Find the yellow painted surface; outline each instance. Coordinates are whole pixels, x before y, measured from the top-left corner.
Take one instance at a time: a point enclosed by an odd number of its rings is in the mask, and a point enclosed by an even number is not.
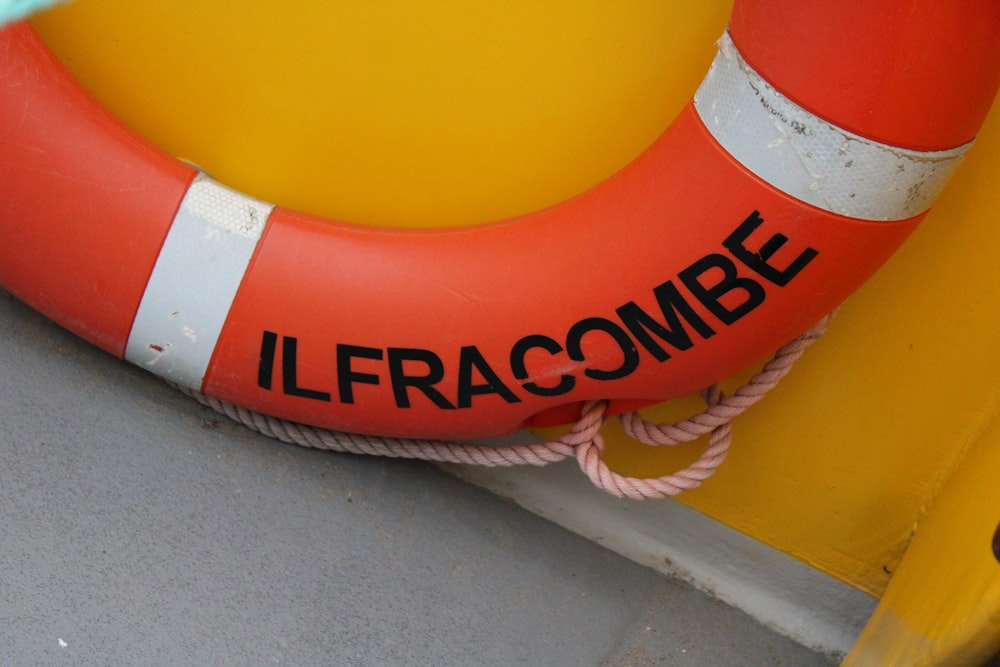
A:
[[[201,165],[223,182],[293,208],[357,222],[422,226],[468,224],[501,218],[546,206],[586,189],[627,163],[661,132],[694,91],[714,53],[712,42],[724,29],[730,3],[626,2],[615,0],[532,2],[326,2],[299,13],[282,4],[186,0],[151,4],[119,0],[78,0],[38,18],[36,24],[75,74],[133,126],[168,150]],[[934,212],[897,256],[845,306],[826,339],[814,347],[778,391],[736,422],[735,444],[729,460],[713,479],[681,501],[867,591],[881,595],[920,520],[964,453],[996,416],[1000,351],[994,340],[1000,319],[1000,277],[996,257],[1000,242],[1000,113],[994,112],[979,141]],[[698,445],[651,451],[612,433],[607,456],[621,472],[648,476],[673,470],[694,458]],[[676,417],[699,407],[694,399],[647,411],[658,418]]]
[[[264,199],[307,212],[356,222],[406,226],[437,226],[485,222],[539,209],[576,194],[618,170],[652,142],[689,98],[715,53],[711,42],[721,34],[729,13],[728,3],[686,3],[554,0],[503,2],[434,0],[414,2],[384,0],[296,3],[190,0],[135,2],[128,0],[77,0],[37,17],[34,22],[74,74],[129,123],[166,150],[195,162],[221,181]]]
[[[1000,382],[1000,348],[995,341],[1000,325],[1000,276],[996,258],[1000,245],[1000,193],[995,186],[1000,169],[1000,113],[996,109],[974,149],[930,217],[882,271],[847,302],[825,338],[813,347],[774,393],[735,423],[735,442],[729,460],[703,488],[682,497],[682,501],[874,594],[881,594],[909,541],[913,529],[964,451],[996,417]],[[615,437],[609,458],[623,471],[644,475],[659,474],[684,465],[695,453],[652,450]],[[678,414],[669,407],[647,411],[650,415],[665,419]],[[699,409],[693,400],[686,408]]]
[[[874,615],[845,662],[843,667],[865,667],[869,665],[977,667],[1000,651],[1000,565],[991,548],[992,538],[1000,520],[1000,493],[998,483],[1000,468],[1000,422],[995,421],[962,462],[920,526],[914,539]]]

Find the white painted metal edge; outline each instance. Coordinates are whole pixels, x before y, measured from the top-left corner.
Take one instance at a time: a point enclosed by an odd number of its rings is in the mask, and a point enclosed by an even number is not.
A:
[[[486,468],[469,466],[443,465],[451,473],[508,499],[533,512],[641,564],[685,582],[756,619],[759,623],[812,649],[839,659],[849,651],[877,604],[877,600],[781,552],[674,501],[633,501],[617,499],[594,489],[573,461],[540,468]]]

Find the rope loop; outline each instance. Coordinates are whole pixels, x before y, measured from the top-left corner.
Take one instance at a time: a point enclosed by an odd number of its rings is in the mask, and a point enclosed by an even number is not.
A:
[[[644,419],[635,411],[621,414],[619,418],[626,433],[631,437],[649,446],[671,446],[692,441],[731,421],[760,400],[777,385],[780,380],[785,377],[807,348],[820,338],[836,314],[834,310],[802,334],[776,351],[771,360],[732,395],[713,402],[706,398],[708,406],[705,410],[686,419],[670,424],[655,424]]]
[[[677,472],[654,478],[638,478],[622,475],[610,469],[603,459],[604,443],[603,437],[598,433],[594,440],[577,447],[576,458],[579,466],[594,485],[617,497],[625,497],[636,500],[659,499],[677,495],[683,491],[695,488],[712,475],[725,459],[732,439],[731,424],[727,421],[712,429],[708,446],[696,462]],[[712,385],[701,392],[710,407],[719,403],[724,396],[718,385]]]
[[[605,443],[601,430],[606,420],[608,401],[594,400],[583,404],[580,418],[567,432],[550,442],[491,446],[439,440],[409,439],[372,436],[328,430],[275,418],[213,398],[179,385],[173,386],[202,404],[253,430],[284,442],[312,448],[357,454],[496,467],[523,465],[544,466],[574,457],[581,470],[595,486],[615,496],[639,500],[666,498],[697,487],[714,472],[725,459],[732,440],[732,420],[757,402],[785,376],[807,347],[820,338],[835,315],[833,311],[804,333],[778,350],[770,361],[744,385],[727,397],[716,383],[701,391],[707,407],[702,412],[672,424],[658,424],[647,421],[634,411],[618,415],[624,430],[631,437],[649,446],[674,446],[710,434],[708,445],[696,461],[682,470],[659,477],[639,478],[622,475],[610,469],[603,458]]]

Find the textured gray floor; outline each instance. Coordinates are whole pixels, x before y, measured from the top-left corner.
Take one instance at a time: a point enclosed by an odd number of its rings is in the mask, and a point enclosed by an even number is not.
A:
[[[0,665],[529,665],[533,666],[646,665],[827,665],[831,662],[763,629],[746,616],[424,464],[353,457],[305,450],[269,441],[213,415],[155,379],[79,342],[0,290]]]

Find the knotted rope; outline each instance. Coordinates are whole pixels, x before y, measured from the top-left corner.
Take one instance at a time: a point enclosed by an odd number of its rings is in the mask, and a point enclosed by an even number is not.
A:
[[[498,467],[525,465],[543,466],[575,457],[579,466],[595,486],[615,496],[636,499],[661,499],[697,487],[714,472],[725,459],[732,439],[731,421],[761,399],[787,374],[806,348],[822,336],[835,311],[792,341],[780,348],[763,368],[730,396],[724,395],[718,385],[713,385],[700,392],[707,405],[705,410],[687,419],[670,424],[657,424],[646,421],[636,411],[618,415],[625,430],[632,437],[650,446],[677,445],[710,433],[709,443],[697,461],[681,471],[655,478],[628,477],[612,471],[603,460],[605,443],[600,431],[606,420],[607,401],[588,401],[582,406],[580,419],[564,434],[547,443],[492,446],[439,440],[393,438],[332,431],[275,418],[213,398],[184,387],[176,387],[202,404],[256,431],[284,442],[312,448],[357,454]]]

